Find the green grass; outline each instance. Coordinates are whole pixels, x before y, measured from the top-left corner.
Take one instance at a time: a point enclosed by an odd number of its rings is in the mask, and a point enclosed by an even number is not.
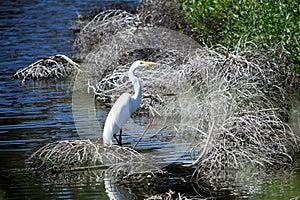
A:
[[[201,0],[181,0],[181,6],[184,11],[186,19],[192,24],[193,31],[197,33],[198,39],[207,45],[220,44],[233,48],[241,38],[246,41],[253,41],[261,48],[266,49],[271,48],[279,44],[283,44],[284,50],[288,57],[288,59],[294,69],[299,71],[300,59],[300,4],[295,0],[284,0],[282,1],[272,0]]]

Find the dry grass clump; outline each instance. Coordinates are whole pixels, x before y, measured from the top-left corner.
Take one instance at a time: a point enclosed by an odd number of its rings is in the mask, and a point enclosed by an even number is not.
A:
[[[132,85],[128,79],[127,72],[133,61],[138,60],[158,61],[160,69],[160,73],[156,73],[156,67],[149,69],[145,69],[141,74],[146,96],[153,97],[156,102],[159,98],[156,94],[151,96],[152,91],[159,91],[172,96],[175,92],[167,89],[172,89],[171,85],[167,88],[167,84],[173,84],[171,78],[169,82],[164,81],[171,76],[176,76],[180,75],[178,67],[182,63],[189,52],[187,51],[192,51],[199,46],[196,42],[179,33],[170,31],[170,30],[158,28],[145,28],[141,27],[136,29],[125,29],[117,32],[107,40],[103,41],[98,44],[98,48],[91,51],[86,55],[84,60],[81,65],[82,71],[87,72],[81,79],[83,82],[89,79],[89,86],[96,86],[94,89],[97,94],[102,99],[106,101],[110,99],[113,103],[119,95],[124,92],[132,91]],[[151,84],[156,81],[155,85]]]
[[[74,34],[75,34],[79,33],[82,28],[86,25],[97,15],[102,12],[109,10],[120,10],[125,11],[129,13],[133,14],[137,13],[135,11],[136,9],[130,3],[126,2],[116,2],[112,3],[106,2],[101,2],[98,7],[95,8],[86,13],[82,14],[79,14],[74,18],[72,27],[71,28]]]
[[[228,177],[230,173],[224,174],[220,178],[220,171],[232,168],[236,169],[241,168],[250,163],[266,167],[269,166],[287,166],[291,164],[293,160],[292,158],[295,152],[299,151],[299,138],[290,128],[286,123],[289,115],[290,91],[290,85],[294,83],[294,77],[285,66],[280,58],[276,61],[270,59],[266,56],[269,52],[259,52],[260,54],[246,46],[230,54],[220,54],[213,50],[209,50],[209,56],[203,60],[201,60],[202,55],[198,55],[198,59],[192,58],[186,66],[187,72],[193,72],[191,82],[197,82],[192,84],[195,91],[193,93],[198,94],[198,101],[192,100],[197,103],[192,107],[196,121],[193,126],[196,127],[200,134],[205,134],[211,140],[206,151],[207,152],[197,164],[199,169],[197,173],[197,180],[202,181],[207,181],[222,189],[228,187]],[[188,102],[190,98],[179,99]],[[204,144],[199,142],[198,146],[204,146]],[[183,105],[189,107],[187,102]],[[211,60],[210,64],[206,63]]]
[[[75,73],[79,71],[80,66],[69,58],[67,56],[58,54],[58,55],[47,57],[49,58],[44,58],[39,60],[27,67],[19,70],[13,75],[13,78],[18,79],[22,79],[22,84],[24,85],[26,80],[34,80],[55,79],[60,79],[68,77]]]
[[[89,140],[68,140],[66,141],[62,141],[50,143],[42,147],[32,154],[28,161],[29,163],[29,167],[37,171],[45,173],[46,172],[64,172],[96,168],[97,169],[105,169],[110,167],[113,165],[130,163],[131,162],[140,162],[146,159],[142,155],[132,149],[125,147],[114,146],[108,147],[102,147],[102,141],[97,141],[93,142]]]
[[[103,41],[110,40],[111,37],[118,32],[130,29],[134,30],[143,27],[154,27],[165,28],[176,31],[180,31],[191,36],[193,35],[191,28],[184,19],[184,14],[180,8],[179,4],[173,1],[160,1],[154,0],[148,1],[141,1],[136,11],[132,11],[132,10],[121,4],[113,7],[113,9],[107,10],[100,7],[98,13],[88,14],[85,16],[78,16],[74,22],[73,29],[76,30],[76,37],[74,44],[77,59],[83,60],[87,54],[93,50],[100,48]]]
[[[182,194],[179,192],[172,191],[171,188],[169,191],[164,194],[158,195],[153,195],[145,199],[146,200],[188,200],[193,199],[188,197],[184,194]]]
[[[127,12],[122,10],[107,10],[101,12],[94,16],[92,20],[85,24],[80,30],[74,42],[74,45],[78,53],[77,55],[81,60],[88,53],[94,49],[100,48],[99,44],[106,40],[109,40],[111,36],[122,30],[126,29],[137,28],[141,23],[141,22],[138,16]]]
[[[194,38],[193,35],[192,29],[189,25],[185,19],[185,17],[179,3],[175,1],[168,0],[164,1],[152,0],[142,0],[137,8],[137,12],[141,21],[142,21],[145,26],[158,27],[163,27],[172,30],[177,31],[181,31],[185,34],[189,35],[190,37]]]
[[[150,158],[142,155],[136,151],[130,148],[117,146],[106,147],[102,146],[102,141],[78,140],[69,140],[50,143],[44,146],[33,153],[27,161],[27,167],[28,169],[34,177],[45,182],[61,184],[73,184],[87,182],[98,182],[104,178],[112,179],[114,185],[117,180],[123,180],[132,175],[136,176],[140,174],[151,176],[153,179],[158,174],[164,173],[158,167],[156,162]]]
[[[103,94],[110,97],[111,101],[114,102],[123,92],[133,91],[133,87],[132,84],[128,78],[127,73],[131,64],[136,60],[143,60],[156,61],[160,65],[142,70],[142,72],[138,72],[141,77],[143,86],[144,93],[144,97],[143,102],[141,107],[151,104],[152,101],[159,102],[161,101],[160,95],[173,95],[177,92],[174,91],[172,85],[174,84],[170,78],[168,82],[164,81],[173,76],[177,76],[178,72],[175,66],[179,66],[183,61],[183,54],[177,51],[166,50],[147,48],[143,49],[136,49],[132,51],[127,52],[119,58],[118,64],[112,72],[104,77],[100,82],[96,84],[96,89],[97,93]],[[160,69],[157,72],[157,68],[162,68]]]

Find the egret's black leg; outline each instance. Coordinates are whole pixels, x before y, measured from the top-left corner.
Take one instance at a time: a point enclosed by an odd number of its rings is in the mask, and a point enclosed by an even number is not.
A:
[[[119,138],[119,143],[121,147],[122,145],[122,129],[120,129]]]
[[[119,137],[118,138],[116,134],[113,134],[113,136],[116,140],[118,144],[118,145],[122,146],[122,129],[120,129]]]
[[[122,146],[122,145],[119,140],[117,136],[115,135],[117,134],[113,134],[113,136],[116,140],[118,144],[118,145]]]

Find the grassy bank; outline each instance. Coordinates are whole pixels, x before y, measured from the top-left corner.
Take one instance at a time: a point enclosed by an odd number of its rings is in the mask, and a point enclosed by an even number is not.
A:
[[[300,74],[299,65],[300,67],[300,46],[299,42],[300,34],[300,7],[296,0],[272,1],[273,0],[254,1],[232,0],[225,0],[221,1],[211,0],[203,1],[181,0],[181,6],[185,13],[185,17],[192,25],[194,33],[196,31],[199,40],[210,46],[216,44],[221,44],[227,47],[234,48],[239,40],[252,41],[260,48],[267,49],[272,48],[275,46],[282,45],[284,52],[287,56],[287,61],[293,70]]]

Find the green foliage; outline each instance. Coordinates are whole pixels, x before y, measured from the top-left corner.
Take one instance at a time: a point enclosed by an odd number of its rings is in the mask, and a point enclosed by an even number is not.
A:
[[[242,38],[243,38],[249,41],[253,41],[261,47],[266,48],[272,47],[282,43],[285,49],[285,53],[288,54],[289,61],[297,65],[300,65],[300,47],[299,43],[300,33],[300,5],[298,1],[294,0],[283,0],[279,1],[267,0],[198,0],[181,0],[181,4],[185,14],[186,19],[191,23],[200,40],[209,45],[220,43],[227,46],[232,47]]]

